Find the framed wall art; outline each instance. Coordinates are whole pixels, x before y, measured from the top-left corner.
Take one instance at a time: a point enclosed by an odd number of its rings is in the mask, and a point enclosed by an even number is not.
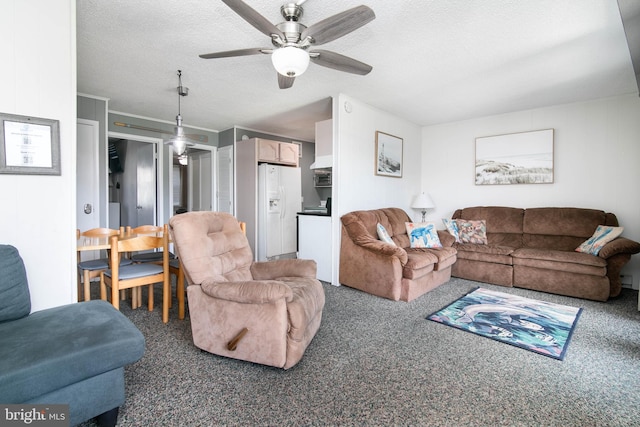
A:
[[[554,182],[554,128],[535,131],[476,138],[475,169],[475,185],[536,184],[548,184]]]
[[[9,174],[61,175],[60,156],[59,121],[56,120],[0,113],[0,174]]]
[[[403,139],[380,131],[376,131],[376,145],[375,160],[376,162],[375,173],[377,175],[402,178],[403,158]]]

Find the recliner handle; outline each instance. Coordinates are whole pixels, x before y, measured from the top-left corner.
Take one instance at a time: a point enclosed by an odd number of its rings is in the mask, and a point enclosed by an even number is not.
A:
[[[239,342],[244,336],[248,331],[249,330],[245,327],[231,340],[227,343],[227,349],[230,351],[235,351]]]

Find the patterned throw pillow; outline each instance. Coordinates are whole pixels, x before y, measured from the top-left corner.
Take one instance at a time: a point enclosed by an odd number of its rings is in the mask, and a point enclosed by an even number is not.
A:
[[[486,220],[472,220],[456,219],[455,221],[457,225],[460,241],[462,243],[481,244],[486,245],[488,242],[486,232]]]
[[[592,236],[578,247],[574,251],[597,255],[604,245],[618,237],[622,234],[624,227],[615,227],[599,225]]]
[[[414,223],[406,222],[405,225],[410,241],[410,248],[441,248],[442,246],[438,236],[435,224],[431,223]]]
[[[396,246],[395,242],[392,239],[389,235],[385,227],[378,223],[377,226],[377,234],[380,240],[382,241],[390,244]]]
[[[460,242],[460,240],[458,228],[456,223],[455,220],[442,218],[442,220],[448,232],[455,238],[455,242]]]

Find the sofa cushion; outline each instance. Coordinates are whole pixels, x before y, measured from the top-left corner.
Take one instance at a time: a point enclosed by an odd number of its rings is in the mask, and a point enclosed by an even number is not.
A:
[[[456,210],[452,216],[455,219],[467,218],[480,219],[484,219],[487,223],[487,240],[489,245],[495,245],[512,247],[517,248],[523,246],[522,238],[524,209],[520,208],[493,206],[481,206],[479,207],[472,207]]]
[[[457,251],[457,259],[464,259],[485,262],[509,265],[512,265],[512,261],[511,254],[514,252],[515,248],[506,246],[486,245],[464,244],[459,243],[453,246]]]
[[[593,235],[574,250],[578,252],[582,252],[594,255],[598,255],[603,246],[621,235],[625,227],[619,227],[603,226],[599,225]]]
[[[19,319],[28,315],[31,309],[30,296],[25,267],[17,249],[10,245],[0,245],[0,323],[11,320]]]
[[[25,318],[0,324],[0,359],[3,367],[0,371],[0,403],[20,403],[36,397],[134,362],[140,359],[144,352],[144,336],[125,316],[106,301],[93,300],[37,311]]]
[[[387,243],[391,244],[395,246],[396,244],[390,236],[386,229],[382,224],[378,223],[377,226],[377,234],[379,239],[384,242]]]
[[[438,261],[434,268],[435,271],[440,271],[445,269],[449,267],[455,263],[457,259],[457,250],[452,247],[444,247],[440,248],[433,248],[435,249],[428,248],[422,249],[428,252],[437,257]]]
[[[403,267],[403,277],[409,279],[416,279],[425,275],[433,271],[436,263],[438,262],[438,257],[432,253],[426,248],[407,248],[406,250],[408,259],[406,264]]]
[[[443,247],[438,236],[435,224],[427,222],[423,223],[418,223],[406,222],[405,224],[406,230],[410,240],[410,248],[438,248]]]
[[[456,222],[458,229],[459,238],[461,243],[481,244],[485,245],[489,242],[487,241],[486,220],[476,220],[458,219]]]
[[[411,221],[408,215],[402,209],[396,208],[386,208],[382,209],[354,211],[346,214],[341,217],[341,221],[349,235],[353,239],[358,240],[364,238],[377,238],[377,224],[379,223],[384,226],[390,236],[399,248],[405,248],[410,246],[408,237],[406,231],[405,222]]]
[[[599,276],[606,276],[607,261],[599,257],[588,254],[571,251],[560,251],[545,249],[519,248],[512,253],[513,260],[513,264],[544,269]]]
[[[606,225],[617,226],[617,220],[614,215],[599,210],[567,207],[565,208],[530,208],[525,210],[523,226],[523,245],[530,248],[559,250],[564,251],[572,251],[593,234],[598,225]]]

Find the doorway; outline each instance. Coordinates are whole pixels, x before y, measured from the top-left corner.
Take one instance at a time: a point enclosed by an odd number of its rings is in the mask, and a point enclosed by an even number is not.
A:
[[[194,148],[189,146],[185,156],[173,155],[172,182],[173,214],[189,211],[211,211],[216,210],[217,204],[215,192],[216,177],[215,172],[216,147],[195,144]]]
[[[158,161],[158,139],[121,134],[114,134],[110,133],[108,143],[109,169],[109,187],[108,191],[109,205],[109,228],[116,228],[120,226],[129,226],[134,227],[151,224],[155,225],[163,222],[161,215],[162,198],[161,168]]]
[[[98,167],[99,161],[98,149],[99,141],[99,122],[91,120],[77,119],[77,126],[76,197],[76,229],[83,231],[101,226],[99,213],[100,203],[100,195]]]

